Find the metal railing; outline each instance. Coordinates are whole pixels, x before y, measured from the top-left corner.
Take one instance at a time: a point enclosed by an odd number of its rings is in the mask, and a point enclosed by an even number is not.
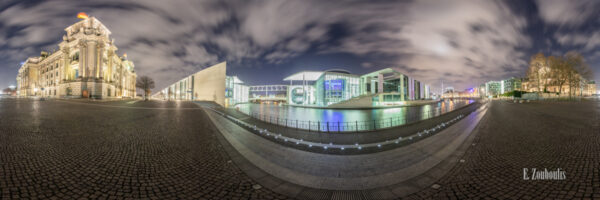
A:
[[[244,113],[254,118],[268,123],[290,128],[299,129],[317,132],[349,132],[372,131],[399,126],[431,118],[471,105],[472,103],[469,104],[449,110],[450,109],[443,110],[440,108],[424,112],[410,113],[406,115],[397,117],[387,118],[377,120],[361,121],[332,121],[304,120],[281,118],[277,116],[265,115],[254,113]]]
[[[420,131],[406,137],[399,137],[395,139],[372,143],[361,143],[357,142],[353,144],[335,144],[331,142],[327,143],[306,141],[305,140],[286,136],[276,132],[259,127],[256,125],[248,123],[219,111],[209,107],[204,107],[224,117],[241,126],[249,129],[253,133],[285,142],[295,143],[297,145],[303,145],[310,148],[314,147],[323,148],[324,150],[331,149],[338,149],[342,150],[347,149],[355,149],[360,150],[364,148],[375,147],[382,148],[382,146],[397,145],[404,142],[413,142],[428,136],[430,136],[439,131],[457,122],[472,112],[485,109],[483,105],[482,107],[475,107],[467,113],[459,115],[450,119],[445,120],[437,125],[432,126],[431,128]]]

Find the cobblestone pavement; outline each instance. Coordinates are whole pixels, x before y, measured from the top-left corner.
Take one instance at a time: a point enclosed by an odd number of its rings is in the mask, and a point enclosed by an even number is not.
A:
[[[408,196],[407,199],[468,199],[481,198],[504,199],[600,199],[600,133],[599,124],[600,102],[560,102],[516,104],[503,101],[494,101],[487,115],[480,123],[477,135],[472,146],[468,149],[463,157],[464,162],[460,162],[437,183],[440,187],[435,186]],[[554,170],[559,167],[566,172],[566,180],[523,180],[523,168],[528,168],[530,173],[532,168]]]
[[[159,102],[98,102],[91,104],[79,101],[41,101],[6,99],[0,101],[0,199],[77,199],[81,198],[120,199],[124,198],[143,199],[287,199],[265,188],[255,189],[256,183],[243,173],[229,158],[217,140],[217,133],[204,112],[191,103]]]

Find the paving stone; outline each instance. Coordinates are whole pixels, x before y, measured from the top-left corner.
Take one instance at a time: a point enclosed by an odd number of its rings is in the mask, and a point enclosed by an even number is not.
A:
[[[252,186],[258,183],[251,179],[230,161],[216,137],[217,132],[204,112],[191,102],[139,102],[133,105],[122,102],[106,102],[62,101],[53,100],[43,101],[3,99],[0,104],[0,198],[83,199],[291,199],[265,188],[255,190]]]
[[[461,158],[466,162],[460,162],[441,179],[435,182],[444,186],[438,189],[427,188],[406,197],[408,199],[549,199],[598,198],[592,194],[599,191],[592,185],[600,183],[600,129],[598,125],[600,118],[600,103],[596,101],[570,102],[543,102],[523,104],[514,104],[501,101],[493,101],[486,115],[479,124],[473,143]],[[523,180],[523,168],[532,168],[554,170],[558,168],[566,171],[566,180]]]

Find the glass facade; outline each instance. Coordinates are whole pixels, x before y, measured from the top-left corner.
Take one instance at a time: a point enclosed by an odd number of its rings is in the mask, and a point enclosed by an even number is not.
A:
[[[227,76],[225,80],[225,91],[226,107],[232,105],[234,105],[240,103],[247,103],[249,99],[249,87],[245,85],[243,85],[243,82],[236,77],[238,76]]]
[[[513,91],[517,90],[521,90],[522,84],[522,83],[521,79],[515,78],[511,78],[502,81],[503,86],[503,90],[502,93],[510,92]]]
[[[502,86],[502,82],[500,81],[490,81],[485,84],[486,88],[486,96],[496,96],[500,94],[501,94]]]
[[[310,105],[315,104],[316,99],[315,95],[316,91],[316,88],[312,85],[304,85],[306,86],[299,85],[289,86],[287,97],[288,101],[288,104],[297,105]]]
[[[333,72],[325,72],[316,82],[316,101],[317,105],[321,106],[325,106],[340,102],[360,95],[359,90],[359,80],[358,76],[350,74],[346,74]]]
[[[380,70],[362,75],[355,75],[343,70],[331,70],[323,72],[316,72],[310,71],[300,72],[283,79],[290,82],[287,99],[288,104],[293,105],[308,105],[324,107],[327,106],[364,106],[374,104],[389,105],[393,104],[396,105],[403,104],[403,101],[429,99],[430,87],[391,68]],[[294,85],[292,81],[302,81],[300,85]],[[311,86],[314,90],[309,90],[306,86]],[[353,98],[356,100],[347,101]]]
[[[403,105],[402,95],[401,95],[398,93],[383,93],[376,95],[372,98],[373,106],[382,106],[399,105]]]
[[[400,97],[400,101],[405,101],[426,99],[430,99],[430,91],[428,86],[419,81],[414,79],[391,68],[383,69],[360,76],[360,81],[361,95],[385,94],[390,93],[398,94]],[[377,99],[382,103],[384,99]]]

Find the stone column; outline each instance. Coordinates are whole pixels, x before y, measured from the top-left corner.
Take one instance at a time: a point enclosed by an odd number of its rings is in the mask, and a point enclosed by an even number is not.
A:
[[[112,72],[113,63],[112,59],[114,54],[114,51],[110,50],[108,50],[107,54],[108,66],[107,65],[108,74],[106,78],[105,76],[105,80],[108,82],[112,81],[113,77],[113,70]]]
[[[78,71],[80,77],[84,77],[87,70],[85,69],[87,68],[86,61],[86,42],[85,42],[82,40],[80,40],[78,45],[79,47],[79,52]],[[79,77],[75,77],[76,80]]]
[[[61,83],[65,81],[62,80],[67,80],[69,79],[70,65],[70,57],[69,53],[70,53],[67,47],[66,47],[62,49],[63,59],[62,66],[62,70]]]
[[[103,61],[103,57],[105,49],[105,44],[104,46],[103,42],[98,42],[96,46],[96,54],[97,58],[96,67],[96,77],[98,78],[102,77],[104,81],[105,79],[103,72],[103,64],[102,66]]]
[[[96,41],[89,40],[85,43],[87,43],[86,62],[87,66],[86,67],[87,74],[86,72],[87,77],[97,77],[96,75],[96,71],[97,55],[96,57],[97,50]]]

